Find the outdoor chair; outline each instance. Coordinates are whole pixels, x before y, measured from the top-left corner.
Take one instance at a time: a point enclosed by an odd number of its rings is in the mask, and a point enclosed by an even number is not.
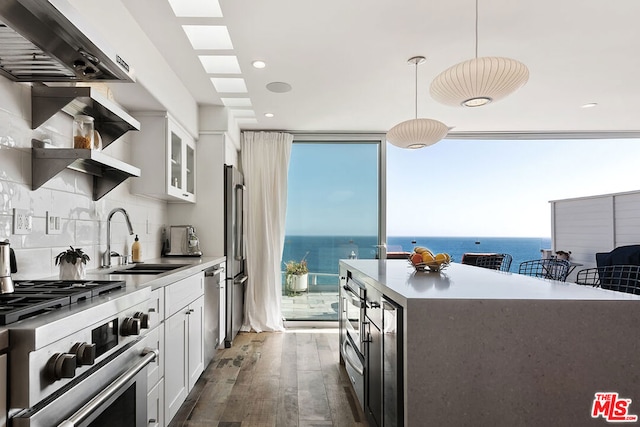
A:
[[[489,255],[481,255],[476,258],[476,266],[484,268],[502,271],[509,272],[512,261],[512,256],[509,254],[491,254]]]
[[[640,266],[636,265],[614,265],[585,269],[578,271],[576,281],[577,284],[590,286],[622,292],[640,295]]]
[[[520,264],[518,273],[529,276],[560,281],[566,281],[570,268],[570,264],[567,260],[549,259],[539,259],[535,260],[525,261]]]

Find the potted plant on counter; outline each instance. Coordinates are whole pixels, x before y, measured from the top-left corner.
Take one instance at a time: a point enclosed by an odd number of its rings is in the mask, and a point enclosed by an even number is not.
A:
[[[91,258],[80,248],[74,248],[70,245],[70,249],[62,252],[55,257],[55,265],[60,265],[60,271],[59,276],[60,280],[81,280],[85,278],[85,265]]]
[[[308,268],[307,263],[304,258],[299,262],[291,260],[285,264],[286,268],[285,272],[286,276],[286,289],[288,294],[291,294],[307,290],[308,286]]]

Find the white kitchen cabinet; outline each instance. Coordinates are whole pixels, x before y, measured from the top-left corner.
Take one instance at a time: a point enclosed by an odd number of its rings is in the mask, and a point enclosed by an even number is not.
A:
[[[146,339],[149,347],[158,349],[160,353],[159,357],[157,357],[155,361],[149,364],[147,368],[147,379],[148,391],[152,389],[164,376],[164,336],[165,338],[164,329],[164,323],[148,332]]]
[[[160,380],[147,394],[147,427],[164,427],[164,395],[163,391],[164,381]]]
[[[147,370],[147,403],[148,407],[147,414],[147,425],[150,427],[164,427],[164,364],[165,350],[164,341],[165,337],[164,328],[164,290],[160,288],[152,291],[147,312],[149,316],[148,320],[150,325],[157,325],[146,334],[147,346],[159,350],[159,355],[155,361],[148,365]]]
[[[179,281],[165,288],[165,312],[168,316],[165,322],[165,405],[165,419],[168,424],[175,415],[200,376],[204,368],[204,338],[203,329],[204,313],[204,297],[203,290],[204,274],[200,273],[194,276]]]
[[[132,161],[141,171],[141,176],[132,180],[131,188],[133,193],[142,194],[175,202],[196,202],[196,144],[194,139],[181,125],[165,112],[138,112],[133,114],[140,122],[141,130],[132,137]]]
[[[189,305],[188,318],[188,353],[187,357],[188,379],[188,390],[191,391],[204,370],[204,296],[202,296]]]

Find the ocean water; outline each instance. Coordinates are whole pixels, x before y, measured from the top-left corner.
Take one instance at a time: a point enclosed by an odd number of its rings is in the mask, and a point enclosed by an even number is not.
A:
[[[451,256],[454,262],[460,262],[463,254],[467,252],[486,252],[509,253],[513,258],[510,271],[517,272],[518,266],[523,261],[541,258],[541,249],[551,249],[551,239],[526,237],[520,238],[496,237],[432,237],[424,236],[412,237],[388,236],[387,241],[387,252],[404,251],[411,252],[415,246],[421,246],[429,248],[433,253],[445,252]],[[300,260],[304,258],[307,262],[310,272],[338,275],[338,260],[353,257],[361,259],[375,259],[377,251],[377,238],[373,236],[285,236],[282,268],[284,271],[284,263],[290,260]],[[318,276],[318,284],[332,284],[337,283],[335,276]]]

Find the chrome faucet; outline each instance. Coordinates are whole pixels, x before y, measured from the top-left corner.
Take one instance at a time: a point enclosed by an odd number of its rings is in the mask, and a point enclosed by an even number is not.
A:
[[[102,267],[107,268],[111,267],[111,219],[115,213],[120,212],[124,214],[129,232],[130,235],[133,235],[134,233],[129,217],[125,209],[121,208],[114,208],[109,214],[107,220],[107,249],[103,256],[103,263]]]

